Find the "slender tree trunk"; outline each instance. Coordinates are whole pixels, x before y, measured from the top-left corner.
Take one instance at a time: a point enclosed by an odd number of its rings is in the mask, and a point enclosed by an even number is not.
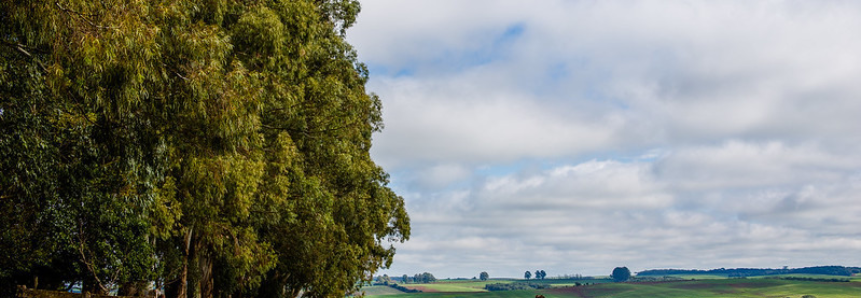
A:
[[[176,289],[176,294],[175,298],[188,298],[188,268],[190,257],[190,249],[192,234],[192,230],[189,228],[185,236],[183,251],[183,260],[182,267],[179,278],[177,282]]]
[[[213,262],[211,258],[204,253],[203,249],[197,250],[200,277],[199,280],[200,298],[213,298],[213,287],[214,287],[212,274],[213,268]]]

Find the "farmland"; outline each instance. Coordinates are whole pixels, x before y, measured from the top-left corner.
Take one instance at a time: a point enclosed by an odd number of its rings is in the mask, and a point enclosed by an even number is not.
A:
[[[786,297],[799,298],[805,295],[813,295],[818,298],[829,297],[840,298],[861,297],[861,282],[856,279],[851,282],[829,282],[792,280],[768,278],[730,279],[703,279],[701,275],[698,280],[690,280],[663,282],[638,282],[612,283],[605,280],[543,280],[542,283],[549,283],[552,287],[548,289],[536,290],[498,291],[491,292],[484,290],[484,285],[490,283],[510,283],[516,280],[464,281],[440,281],[429,284],[410,284],[406,287],[422,290],[422,293],[405,293],[391,290],[385,286],[365,287],[366,295],[370,297],[399,298],[444,298],[448,297],[491,298],[533,297],[539,293],[548,298],[579,297],[592,297],[596,298],[609,297],[669,297]],[[600,282],[586,286],[572,286],[577,282]]]

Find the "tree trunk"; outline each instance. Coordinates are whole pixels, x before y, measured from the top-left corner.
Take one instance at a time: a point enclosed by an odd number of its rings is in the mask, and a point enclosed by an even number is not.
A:
[[[212,277],[213,262],[211,258],[204,253],[203,248],[197,251],[198,264],[200,276],[199,279],[199,284],[200,298],[213,298],[213,275]]]
[[[131,282],[121,283],[118,293],[118,296],[128,296],[141,297],[147,294],[148,283],[145,281],[135,281]]]
[[[84,277],[82,284],[82,293],[88,293],[98,295],[105,295],[107,294],[103,289],[98,281],[91,274],[87,273]]]
[[[190,249],[192,233],[192,229],[187,229],[184,240],[182,262],[182,267],[177,280],[166,284],[165,288],[166,296],[173,298],[188,298],[188,268],[190,257]]]

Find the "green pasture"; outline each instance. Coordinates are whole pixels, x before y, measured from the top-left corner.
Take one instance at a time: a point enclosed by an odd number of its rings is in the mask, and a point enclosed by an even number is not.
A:
[[[418,289],[424,292],[447,292],[451,293],[458,292],[462,293],[469,292],[485,292],[484,288],[487,283],[508,283],[511,281],[480,281],[470,282],[456,281],[454,282],[438,282],[426,284],[405,284],[402,286],[409,288],[414,289],[412,288]]]
[[[694,297],[703,298],[754,297],[799,298],[805,295],[814,295],[818,298],[861,298],[861,282],[819,282],[756,278],[750,279],[724,279],[701,279],[685,281],[629,283],[604,283],[578,287],[566,286],[567,281],[553,284],[554,288],[539,290],[486,292],[478,286],[484,283],[501,282],[497,280],[469,283],[441,283],[433,287],[437,292],[431,292],[408,294],[404,293],[384,294],[386,298],[446,298],[453,297],[476,298],[514,298],[533,297],[537,294],[541,294],[548,298],[562,298],[579,297],[602,298],[606,297],[625,298],[646,297],[685,298]]]
[[[381,296],[399,294],[405,293],[401,291],[388,286],[365,286],[360,290],[367,296]]]

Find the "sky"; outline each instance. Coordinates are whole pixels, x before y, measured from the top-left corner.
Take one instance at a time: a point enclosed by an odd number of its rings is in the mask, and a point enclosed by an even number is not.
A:
[[[861,1],[652,1],[364,0],[356,25],[347,31],[347,38],[371,72],[367,89],[382,98],[385,129],[373,136],[372,158],[391,175],[391,187],[404,198],[413,230],[407,243],[394,243],[397,253],[390,268],[377,272],[397,276],[430,271],[438,278],[474,277],[484,270],[492,277],[522,277],[525,271],[545,270],[548,277],[570,274],[609,275],[614,267],[625,266],[634,272],[660,268],[767,268],[830,265],[861,266],[861,16]]]

